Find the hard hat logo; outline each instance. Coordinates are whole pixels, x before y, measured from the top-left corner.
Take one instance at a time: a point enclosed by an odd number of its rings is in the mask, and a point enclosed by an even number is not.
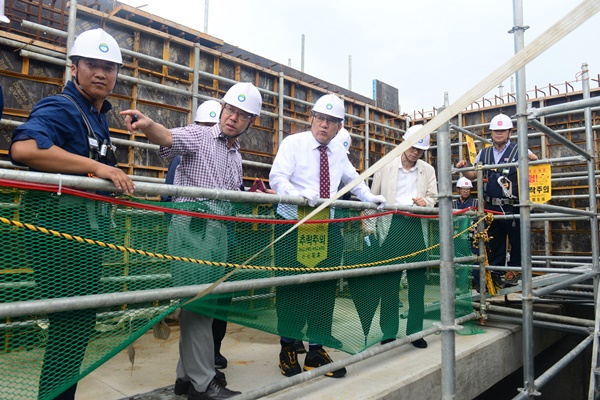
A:
[[[105,43],[101,43],[99,46],[99,50],[104,53],[107,53],[109,50],[109,48],[107,44]]]
[[[329,102],[326,106],[326,107],[328,110],[332,110],[333,109],[333,105],[330,103]]]
[[[241,93],[238,97],[238,101],[243,102],[245,102],[246,98],[246,96],[242,94]]]
[[[213,110],[212,112],[209,113],[211,114],[209,114],[211,118],[216,118],[216,114]]]

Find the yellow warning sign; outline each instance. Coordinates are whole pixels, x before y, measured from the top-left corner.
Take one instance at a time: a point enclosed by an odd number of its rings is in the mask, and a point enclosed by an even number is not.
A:
[[[530,201],[537,203],[547,203],[551,198],[552,191],[551,188],[551,164],[542,164],[529,167],[529,179]]]
[[[297,247],[297,261],[309,268],[313,268],[319,263],[327,258],[328,244],[328,223],[322,224],[303,224],[298,228]],[[316,220],[326,220],[330,219],[330,210],[327,208],[314,215],[311,219]],[[298,206],[298,219],[302,219],[311,212],[313,208]]]
[[[530,201],[534,203],[540,203],[540,204],[548,202],[551,198],[552,191],[551,188],[551,164],[540,164],[535,166],[529,165],[529,191]]]
[[[475,164],[475,160],[477,155],[477,151],[476,146],[474,140],[471,136],[467,135],[465,135],[465,139],[467,146],[470,162],[473,166]]]

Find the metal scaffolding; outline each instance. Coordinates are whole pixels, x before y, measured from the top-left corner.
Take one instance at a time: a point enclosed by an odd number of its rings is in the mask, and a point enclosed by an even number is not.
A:
[[[521,267],[492,266],[494,270],[514,270],[522,273],[522,286],[500,290],[500,294],[522,292],[522,310],[513,310],[491,305],[487,301],[483,279],[474,301],[479,312],[455,319],[453,264],[478,260],[481,277],[488,267],[484,263],[484,242],[480,239],[480,254],[478,258],[454,259],[452,235],[452,176],[447,172],[460,173],[474,168],[451,169],[453,149],[462,157],[464,134],[481,143],[490,143],[483,133],[487,123],[463,124],[462,113],[456,120],[448,121],[438,129],[436,146],[439,186],[439,209],[422,208],[421,213],[440,214],[440,260],[435,262],[394,265],[372,270],[358,270],[321,273],[302,277],[302,282],[367,275],[435,265],[441,266],[442,318],[438,326],[385,345],[371,348],[364,352],[272,385],[242,394],[241,399],[256,399],[376,355],[431,334],[442,332],[442,391],[444,399],[454,399],[456,395],[455,348],[455,332],[460,324],[472,319],[509,321],[523,325],[523,388],[515,399],[537,397],[544,385],[579,354],[592,345],[592,364],[590,368],[589,399],[597,399],[600,388],[599,372],[600,297],[598,293],[599,251],[597,184],[600,176],[597,156],[598,144],[592,112],[600,109],[600,97],[591,97],[589,72],[585,63],[581,74],[583,99],[562,104],[528,108],[524,67],[516,72],[517,92],[513,95],[516,101],[517,138],[520,154],[526,154],[530,137],[540,139],[543,160],[530,163],[526,157],[520,157],[517,165],[522,176],[528,176],[529,166],[544,163],[555,165],[585,165],[585,170],[557,173],[552,180],[553,184],[577,180],[586,180],[588,193],[552,196],[553,200],[585,200],[585,207],[570,207],[538,204],[530,202],[528,180],[522,178],[519,186],[521,233]],[[4,318],[53,311],[102,306],[123,303],[143,303],[150,300],[185,298],[204,290],[208,284],[150,291],[88,296],[79,298],[0,304],[0,317]],[[553,255],[551,247],[547,242],[542,255],[533,255],[531,244],[532,224],[539,221],[544,223],[544,236],[549,237],[552,220],[586,221],[590,226],[591,256]],[[303,199],[287,196],[218,191],[178,186],[161,185],[163,179],[135,176],[137,188],[136,195],[161,195],[212,198],[270,203],[306,204]],[[200,77],[232,85],[235,80],[200,70],[200,52],[204,50],[199,45],[194,48],[193,68],[126,49],[123,54],[193,74],[192,92],[120,73],[118,80],[189,97],[195,110],[199,99],[211,99],[197,90]],[[585,338],[555,365],[541,373],[534,370],[533,327],[585,334]],[[113,190],[112,183],[96,179],[20,171],[13,168],[6,162],[0,162],[0,178],[69,186],[87,190]],[[361,167],[366,170],[371,164],[371,146],[392,147],[399,143],[375,138],[370,130],[377,129],[400,134],[405,131],[397,126],[373,120],[370,104],[358,104],[363,111],[346,115],[364,127],[359,135],[353,130],[352,136],[363,141]],[[595,321],[565,316],[553,316],[534,311],[534,305],[553,294],[595,303]],[[310,107],[313,103],[285,94],[285,82],[294,80],[282,72],[277,75],[278,91],[259,88],[262,94],[275,98],[277,112],[264,111],[263,115],[276,120],[277,144],[283,140],[285,122],[307,125],[306,120],[284,114],[284,101]],[[555,130],[544,123],[547,117],[583,111],[585,126]],[[64,54],[29,46],[20,50],[21,56],[58,65],[66,65]],[[72,1],[68,32],[53,30],[39,24],[24,21],[23,26],[65,38],[71,44],[74,38],[77,1]],[[515,54],[524,47],[524,30],[522,0],[513,0]],[[222,283],[215,289],[215,293],[274,286],[273,279]],[[574,153],[567,156],[547,157],[546,148],[550,138]],[[138,141],[114,138],[115,145],[155,151],[158,146]],[[376,208],[372,204],[344,201],[337,201],[336,206],[351,208]],[[584,132],[585,147],[568,139],[567,133]],[[22,47],[22,42],[0,37],[0,44],[17,48]],[[265,169],[270,167],[269,163],[244,160],[244,165]],[[292,284],[299,282],[299,277],[277,278],[277,284]],[[478,188],[483,186],[483,169],[494,167],[485,166],[477,170]],[[479,190],[479,216],[483,215],[483,193]],[[13,127],[21,123],[4,119],[1,124]],[[407,210],[388,205],[387,209]],[[444,99],[444,108],[448,106],[447,95]],[[457,140],[452,140],[452,133],[457,133]],[[529,126],[537,130],[530,133]]]

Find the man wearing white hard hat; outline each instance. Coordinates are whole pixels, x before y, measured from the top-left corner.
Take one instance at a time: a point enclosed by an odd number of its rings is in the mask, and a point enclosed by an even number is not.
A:
[[[459,195],[459,199],[453,200],[452,205],[452,209],[465,209],[469,208],[478,209],[478,199],[471,197],[471,193],[473,186],[472,181],[465,177],[461,177],[457,182],[456,187]]]
[[[510,137],[513,127],[512,119],[504,114],[499,114],[492,119],[489,126],[491,133],[492,146],[482,149],[478,154],[475,160],[476,164],[480,162],[484,165],[498,165],[497,169],[484,169],[484,175],[483,192],[486,210],[504,214],[515,214],[519,211],[515,206],[518,202],[517,167],[502,167],[502,164],[513,163],[519,159],[517,144],[510,141]],[[519,218],[512,219],[494,220],[489,227],[488,234],[491,239],[486,247],[489,266],[521,266],[520,227]],[[493,271],[492,276],[494,281],[501,287],[504,283],[501,278],[502,273]],[[476,171],[464,171],[464,176],[472,180],[477,176]],[[467,160],[461,160],[456,164],[456,168],[462,168],[468,165]],[[528,149],[528,159],[534,161],[539,158]],[[510,244],[510,261],[507,260],[507,237]]]
[[[26,123],[14,129],[10,151],[11,160],[18,165],[28,165],[32,170],[79,175],[89,173],[112,182],[121,192],[132,193],[135,187],[133,182],[117,165],[109,134],[107,115],[112,107],[107,99],[114,88],[122,61],[120,49],[114,38],[102,29],[92,29],[82,33],[76,38],[68,56],[72,63],[70,67],[73,79],[66,84],[63,93],[42,99],[34,106]],[[96,323],[96,310],[81,310],[48,314],[49,326],[43,365],[39,383],[39,398],[75,399],[76,384],[60,393],[58,388],[78,376],[89,338]],[[103,254],[96,246],[89,246],[84,250],[71,242],[58,243],[50,238],[38,237],[35,248],[27,249],[28,254],[32,253],[41,255],[35,266],[34,274],[41,296],[47,298],[98,294]],[[59,228],[64,221],[70,221],[71,234],[110,241],[110,220],[100,212],[90,212],[83,202],[77,207],[58,209],[58,195],[30,192],[23,203],[44,201],[48,208],[28,215],[27,206],[21,213],[23,220],[38,226]],[[85,262],[73,262],[66,254],[79,253],[86,250]]]
[[[310,130],[288,136],[282,141],[273,163],[269,177],[271,186],[279,195],[303,196],[310,207],[315,207],[319,198],[325,199],[334,196],[341,183],[346,184],[359,175],[348,159],[346,150],[343,145],[333,139],[342,128],[345,112],[343,100],[331,93],[319,98],[311,111]],[[304,339],[304,329],[307,325],[306,335],[309,342],[309,350],[306,356],[303,369],[307,371],[332,362],[323,345],[341,349],[342,343],[332,335],[331,329],[335,304],[336,280],[323,282],[277,287],[277,297],[278,331],[281,335],[280,370],[284,376],[291,377],[302,372],[297,357],[297,350],[294,346],[294,340]],[[319,261],[314,267],[331,267],[340,265],[343,247],[340,224],[329,223],[322,236],[327,237],[327,257]],[[296,268],[306,268],[298,259],[297,250],[298,229],[275,244],[276,264]],[[362,201],[377,203],[384,206],[386,200],[381,196],[375,196],[363,182],[352,189],[352,193]],[[285,219],[298,219],[298,206],[280,204],[277,209],[278,216]],[[325,375],[337,378],[345,376],[346,369],[342,368]],[[276,226],[276,236],[283,234],[290,226],[282,224]],[[319,313],[311,313],[310,309],[318,309]]]
[[[373,193],[384,195],[389,204],[404,206],[434,207],[437,201],[436,197],[438,193],[435,169],[428,163],[420,159],[431,143],[429,135],[416,143],[395,159],[375,173],[372,189]],[[407,218],[398,214],[391,216],[385,216],[378,219],[377,231],[383,257],[391,258],[401,254],[409,254],[425,248],[424,231],[421,221],[413,217]],[[426,275],[426,268],[407,270],[409,311],[406,332],[407,336],[423,330],[424,306],[424,294]],[[401,273],[386,274],[393,283],[385,286],[394,288],[394,292],[381,294],[381,322],[384,335],[382,344],[396,339],[399,325],[398,314],[399,303],[398,292],[400,287]],[[403,138],[407,140],[419,131],[424,125],[415,125],[408,128]],[[429,344],[423,339],[419,339],[411,343],[416,347],[425,348]],[[425,261],[422,254],[409,258],[406,262]]]
[[[195,115],[194,122],[196,125],[210,127],[219,122],[219,118],[222,106],[217,100],[207,100],[198,107]],[[219,369],[227,367],[228,360],[221,354],[221,344],[226,332],[227,322],[223,320],[214,319],[212,324],[213,338],[215,357],[215,367]],[[165,184],[173,184],[177,168],[181,162],[182,156],[175,156],[169,165],[165,180]],[[172,196],[163,195],[160,200],[166,202],[172,201]]]
[[[342,127],[333,140],[336,141],[342,145],[346,151],[347,155],[348,154],[350,153],[351,141],[351,137],[350,133],[346,129]]]
[[[181,162],[176,171],[174,184],[213,189],[239,190],[242,183],[242,161],[237,138],[249,129],[260,114],[262,103],[262,98],[257,88],[251,83],[236,83],[225,93],[219,115],[218,123],[210,127],[194,124],[169,130],[136,110],[127,110],[120,113],[126,116],[125,123],[131,132],[141,130],[150,141],[161,146],[160,153],[163,158],[169,159],[181,155]],[[187,395],[189,400],[230,398],[241,393],[225,388],[225,382],[216,375],[211,317],[183,308],[180,318],[180,357],[176,372],[175,395]],[[169,224],[169,252],[201,260],[208,259],[226,261],[228,253],[228,232],[226,224],[218,220],[197,218],[181,215],[173,215]],[[212,283],[227,271],[213,266],[204,266],[181,262],[175,262],[172,270],[174,285],[179,286]],[[195,202],[195,198],[181,196],[172,198],[174,202]],[[215,212],[226,212],[219,208],[219,202],[205,202]]]

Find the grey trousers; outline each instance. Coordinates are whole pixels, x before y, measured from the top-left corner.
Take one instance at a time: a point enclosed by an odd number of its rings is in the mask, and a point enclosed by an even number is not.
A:
[[[191,382],[196,390],[204,393],[215,375],[213,334],[212,333],[212,322],[213,318],[190,311],[183,308],[180,317],[180,336],[179,345],[180,357],[176,371],[177,379]],[[221,261],[227,261],[228,245],[227,227],[219,221],[211,220],[199,220],[184,216],[174,215],[171,221],[168,240],[171,254],[200,260]],[[211,283],[221,277],[224,271],[222,267],[218,267],[181,262],[173,262],[173,278],[175,286],[192,285],[206,283]]]

